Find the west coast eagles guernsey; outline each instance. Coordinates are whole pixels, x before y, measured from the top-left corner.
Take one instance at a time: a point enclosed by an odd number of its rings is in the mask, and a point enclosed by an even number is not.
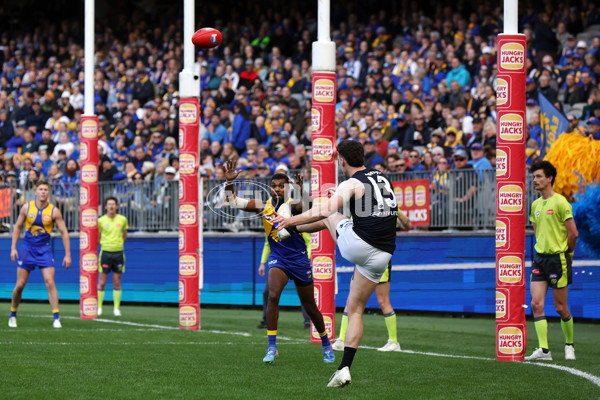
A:
[[[48,205],[42,209],[38,209],[34,201],[30,201],[25,222],[25,231],[24,244],[30,247],[50,246],[51,235],[53,228],[53,219],[52,217],[54,206],[53,204],[48,203]]]
[[[272,222],[275,217],[276,208],[272,205],[272,199],[268,199],[261,213],[265,233],[269,243],[271,251],[269,257],[269,261],[276,260],[276,264],[288,264],[291,266],[300,266],[310,268],[310,263],[307,254],[306,244],[301,234],[293,234],[288,238],[281,240],[277,234],[277,225]],[[292,199],[288,199],[287,203],[289,206]]]

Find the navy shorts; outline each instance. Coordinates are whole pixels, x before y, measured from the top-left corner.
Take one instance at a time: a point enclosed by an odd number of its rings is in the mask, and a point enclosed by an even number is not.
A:
[[[29,245],[23,244],[20,250],[17,264],[19,268],[25,269],[32,272],[37,266],[41,269],[50,267],[54,267],[54,261],[52,252],[52,248],[50,244],[36,247],[30,247]]]
[[[267,262],[268,268],[277,268],[282,270],[287,275],[290,280],[293,280],[296,286],[306,286],[313,283],[312,271],[309,260],[306,257],[306,262],[295,262],[292,260],[283,260],[276,258],[269,257]]]
[[[552,288],[562,288],[567,286],[572,283],[572,260],[570,255],[566,253],[550,254],[538,254],[535,255],[532,266],[531,281],[547,281]]]
[[[123,273],[125,269],[125,260],[124,251],[113,252],[105,251],[101,251],[100,258],[101,272],[107,274],[111,271],[114,273]]]

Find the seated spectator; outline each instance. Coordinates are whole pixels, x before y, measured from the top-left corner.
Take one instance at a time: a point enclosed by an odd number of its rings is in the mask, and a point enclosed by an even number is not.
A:
[[[32,154],[37,152],[38,148],[38,144],[35,140],[33,132],[29,131],[30,130],[25,130],[24,135],[23,133],[24,142],[21,148],[21,153],[24,154]]]
[[[471,159],[468,164],[472,165],[475,169],[491,169],[492,167],[488,159],[484,155],[483,145],[480,143],[474,143],[471,147]]]
[[[416,172],[421,171],[425,171],[425,167],[424,166],[421,162],[421,158],[418,150],[414,149],[409,153],[409,160],[411,169]]]
[[[229,141],[229,132],[225,126],[221,124],[221,118],[219,114],[213,114],[211,118],[210,122],[207,126],[207,131],[205,136],[210,142],[217,141],[222,144]]]
[[[375,164],[384,162],[383,158],[376,150],[375,142],[370,138],[365,139],[364,148],[365,153],[364,158],[364,165],[368,168],[372,168]]]
[[[135,150],[135,157],[133,161],[134,161],[136,168],[138,172],[143,172],[142,169],[144,162],[151,161],[149,162],[153,161],[151,159],[146,153],[142,147],[137,147]]]
[[[158,131],[152,132],[152,139],[148,145],[147,149],[147,153],[150,157],[153,162],[156,162],[161,156],[162,151],[165,147],[165,137],[163,133]],[[170,149],[174,151],[174,148]]]
[[[60,179],[60,183],[56,192],[56,199],[59,206],[63,212],[66,211],[73,212],[77,204],[77,188],[80,182],[80,174],[79,165],[77,161],[73,159],[69,159],[66,164],[64,173]]]
[[[38,153],[44,150],[48,153],[46,154],[52,155],[54,151],[56,144],[52,139],[51,132],[49,129],[44,128],[42,131],[42,136],[41,140],[38,145]]]
[[[67,158],[74,152],[75,148],[74,144],[69,140],[68,132],[64,131],[60,133],[59,140],[58,144],[55,147],[51,159],[55,161],[59,160],[59,151],[64,151]]]
[[[112,164],[117,170],[121,170],[123,167],[126,160],[128,159],[127,150],[125,146],[125,141],[122,137],[118,137],[115,141],[115,145],[112,154],[111,153]]]
[[[113,166],[112,160],[108,157],[104,156],[101,161],[101,166],[99,170],[98,177],[98,181],[102,182],[105,181],[113,181],[113,177],[118,173],[117,167]]]

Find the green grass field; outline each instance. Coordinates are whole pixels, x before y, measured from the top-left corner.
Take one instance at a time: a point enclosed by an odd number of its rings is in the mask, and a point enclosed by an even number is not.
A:
[[[325,388],[330,376],[338,364],[323,364],[321,347],[310,343],[299,312],[281,312],[278,345],[280,356],[273,365],[263,365],[261,360],[266,349],[266,332],[255,328],[260,319],[260,311],[217,309],[202,309],[202,331],[194,332],[177,330],[177,308],[123,306],[123,317],[104,316],[101,321],[81,321],[77,304],[61,305],[63,330],[52,329],[49,305],[37,303],[24,303],[19,309],[18,329],[9,329],[4,320],[0,329],[0,399],[365,399],[600,399],[600,324],[575,324],[576,361],[566,363],[564,359],[562,332],[559,323],[549,323],[549,338],[554,357],[553,365],[566,366],[589,375],[587,380],[570,372],[526,363],[494,362],[494,320],[487,319],[404,316],[398,318],[399,339],[405,353],[382,353],[372,349],[384,344],[387,338],[383,316],[365,315],[365,334],[352,369],[352,384],[342,389]],[[530,323],[528,355],[536,344],[534,329]],[[440,355],[466,356],[471,358],[444,357]],[[5,313],[8,317],[9,304],[4,303]]]

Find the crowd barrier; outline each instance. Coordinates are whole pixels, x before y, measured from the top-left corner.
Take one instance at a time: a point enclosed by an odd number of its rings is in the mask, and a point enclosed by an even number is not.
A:
[[[495,170],[450,170],[443,172],[388,173],[391,182],[424,179],[429,181],[430,206],[429,211],[430,223],[425,229],[440,231],[465,229],[480,230],[495,230],[496,199]],[[111,195],[119,200],[119,212],[128,218],[131,230],[141,232],[178,231],[178,198],[179,190],[177,181],[156,180],[137,183],[126,181],[99,183],[100,201]],[[203,213],[205,231],[259,231],[263,229],[261,220],[253,214],[232,209],[224,204],[224,180],[203,179],[204,202]],[[6,186],[0,189],[0,230],[11,232],[21,205],[34,198],[33,187]],[[70,232],[79,232],[79,184],[52,183],[51,201],[62,211],[65,221]],[[236,191],[243,196],[266,199],[268,195],[269,178],[240,178],[236,183]],[[531,202],[538,197],[533,187],[531,175],[528,175],[526,186],[526,210],[530,210]],[[473,185],[476,189],[473,196],[466,201],[457,201]],[[304,177],[305,188],[310,193],[310,177]],[[339,175],[338,182],[344,181],[344,177]],[[103,214],[101,203],[99,213]],[[293,170],[289,175],[294,176]]]

